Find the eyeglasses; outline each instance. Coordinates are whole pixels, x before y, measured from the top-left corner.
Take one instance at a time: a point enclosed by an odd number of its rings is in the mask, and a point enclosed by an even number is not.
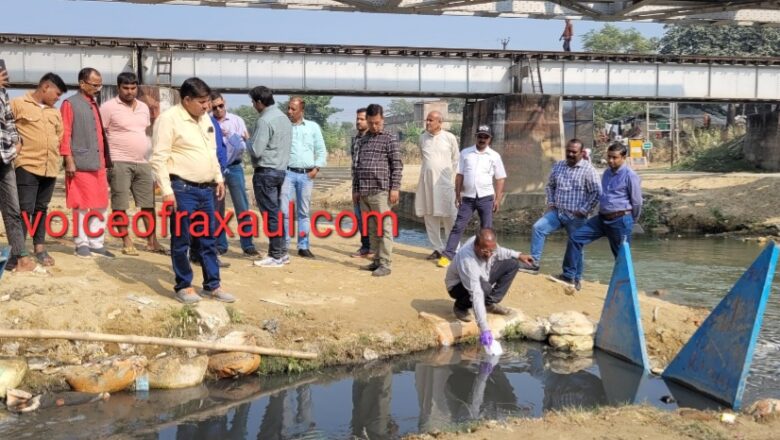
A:
[[[221,109],[225,108],[225,104],[223,103],[224,104],[214,105],[213,104],[213,108],[216,109]]]
[[[93,84],[86,81],[82,81],[86,84],[96,89],[97,90],[101,90],[103,86],[102,84]]]
[[[485,134],[484,134],[477,135],[477,138],[480,139],[489,139],[490,137],[490,136]]]

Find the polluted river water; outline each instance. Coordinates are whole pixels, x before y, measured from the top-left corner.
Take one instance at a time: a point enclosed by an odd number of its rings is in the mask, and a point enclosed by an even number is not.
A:
[[[683,407],[718,408],[716,403],[653,376],[645,375],[637,368],[598,351],[583,357],[565,357],[539,343],[504,342],[504,353],[498,361],[491,362],[477,346],[461,346],[427,351],[359,366],[334,368],[298,375],[226,380],[183,390],[116,393],[106,402],[19,415],[0,413],[0,438],[90,438],[211,439],[255,439],[396,438],[410,433],[452,429],[469,421],[510,417],[540,417],[544,411],[572,407],[592,408],[597,406],[645,403],[664,409]],[[638,237],[631,245],[639,290],[666,289],[666,301],[711,308],[718,303],[763,247],[731,239],[669,238]],[[744,406],[761,397],[780,397],[780,382],[775,373],[780,363],[780,300],[775,282],[743,399]],[[608,283],[613,261],[605,242],[586,247],[586,280]],[[541,266],[544,273],[556,273],[566,244],[560,235],[549,238]],[[415,227],[404,227],[398,241],[426,246],[425,232]],[[501,245],[523,251],[528,250],[528,237],[502,237]]]

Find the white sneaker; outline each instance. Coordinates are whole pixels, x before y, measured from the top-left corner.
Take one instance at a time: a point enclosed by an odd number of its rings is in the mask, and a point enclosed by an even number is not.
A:
[[[283,267],[284,263],[282,259],[277,259],[269,256],[261,260],[257,260],[253,262],[253,266],[264,267],[268,267],[272,268],[277,267]]]
[[[291,260],[289,254],[285,254],[279,261],[280,261],[285,265],[286,265],[290,264]]]

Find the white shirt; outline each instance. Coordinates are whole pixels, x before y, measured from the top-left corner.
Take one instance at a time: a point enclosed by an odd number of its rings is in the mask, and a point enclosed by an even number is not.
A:
[[[498,179],[502,179],[506,178],[506,174],[502,160],[499,154],[494,150],[488,146],[484,151],[479,152],[475,145],[461,151],[458,166],[458,174],[463,175],[463,183],[461,192],[461,196],[470,198],[485,197],[495,195],[493,184],[493,178]]]

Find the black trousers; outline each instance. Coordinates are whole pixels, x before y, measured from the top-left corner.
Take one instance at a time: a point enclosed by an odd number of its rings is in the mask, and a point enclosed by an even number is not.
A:
[[[30,225],[34,225],[36,216],[40,215],[40,220],[38,226],[33,235],[33,244],[38,245],[44,244],[46,230],[45,226],[48,207],[53,195],[55,187],[56,177],[51,177],[39,176],[29,172],[22,167],[17,167],[15,170],[20,211],[27,214]],[[24,227],[25,236],[30,232]]]
[[[517,259],[509,259],[495,262],[489,275],[489,280],[480,280],[485,297],[485,305],[497,304],[501,302],[511,285],[521,265]],[[471,308],[473,306],[470,293],[461,282],[449,290],[449,295],[455,300],[455,304],[459,309],[464,310]]]

